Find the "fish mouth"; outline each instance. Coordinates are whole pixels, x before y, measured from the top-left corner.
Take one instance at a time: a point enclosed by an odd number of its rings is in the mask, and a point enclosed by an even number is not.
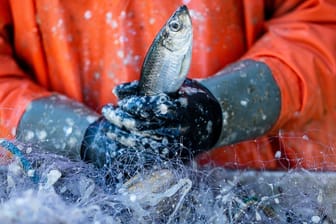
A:
[[[180,6],[177,10],[177,12],[181,12],[184,11],[188,12],[188,9],[186,5],[184,5]]]
[[[190,18],[189,13],[189,11],[186,5],[183,5],[178,8],[173,16],[186,15],[188,15]]]

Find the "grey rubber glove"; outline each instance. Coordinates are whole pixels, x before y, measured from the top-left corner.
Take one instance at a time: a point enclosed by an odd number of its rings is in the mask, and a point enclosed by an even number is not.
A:
[[[127,131],[121,129],[115,125],[112,124],[103,117],[101,117],[87,128],[83,140],[81,150],[81,158],[96,165],[97,167],[107,169],[112,177],[128,178],[134,175],[139,171],[145,168],[151,167],[155,164],[160,163],[162,158],[153,150],[150,150],[141,144],[135,142],[142,139],[137,138]],[[114,136],[127,136],[128,139],[121,137],[118,139],[114,139]],[[125,143],[123,145],[119,142]]]
[[[265,63],[253,60],[243,60],[235,63],[220,71],[214,76],[210,78],[200,81],[215,97],[221,105],[222,115],[222,122],[221,134],[216,145],[217,146],[227,145],[259,137],[267,133],[273,126],[279,117],[281,108],[281,93],[279,87],[274,78],[270,69]]]
[[[220,105],[211,93],[204,87],[196,81],[187,79],[176,94],[160,94],[152,96],[141,96],[137,94],[139,88],[137,83],[131,83],[118,86],[115,92],[119,97],[124,96],[119,102],[117,108],[110,104],[103,107],[103,115],[112,123],[131,132],[132,134],[136,134],[142,138],[146,138],[153,141],[157,141],[156,148],[161,148],[165,151],[159,151],[158,153],[169,158],[180,157],[187,159],[191,156],[208,149],[214,146],[218,139],[222,122]],[[129,92],[133,92],[133,94],[126,96]],[[151,144],[147,146],[151,149]]]
[[[171,156],[186,155],[194,155],[220,145],[226,145],[258,137],[266,133],[275,124],[280,112],[280,91],[269,68],[264,63],[251,60],[245,60],[236,63],[221,71],[213,77],[199,82],[192,80],[187,80],[176,94],[159,94],[151,96],[138,95],[139,89],[137,82],[122,84],[115,89],[115,94],[119,97],[118,108],[107,104],[103,109],[103,114],[110,122],[134,135],[155,141],[160,147],[165,148],[165,153]],[[164,142],[168,147],[161,146]],[[116,135],[115,140],[121,137]]]
[[[31,102],[21,118],[16,131],[16,138],[21,142],[30,144],[36,147],[71,158],[76,159],[80,159],[80,152],[85,132],[89,126],[101,116],[84,105],[59,94],[54,94],[54,95],[37,99]]]
[[[137,171],[161,162],[161,157],[157,155],[157,151],[152,151],[145,147],[143,147],[144,143],[141,138],[132,136],[132,134],[126,130],[122,130],[82,104],[74,101],[62,95],[55,94],[55,95],[38,99],[32,102],[21,118],[16,134],[16,138],[21,142],[37,147],[47,151],[74,159],[80,159],[94,164],[99,168],[106,169],[111,177],[127,178],[134,175]],[[115,136],[127,136],[127,138],[114,139]],[[156,142],[148,140],[147,143],[154,146]],[[136,141],[130,141],[130,139],[136,139]]]

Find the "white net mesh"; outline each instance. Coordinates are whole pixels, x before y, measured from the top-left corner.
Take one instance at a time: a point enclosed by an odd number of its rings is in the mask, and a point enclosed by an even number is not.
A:
[[[196,168],[195,164],[183,165],[178,161],[158,161],[155,167],[139,169],[137,175],[124,183],[115,181],[123,178],[110,175],[119,175],[106,169],[98,170],[93,166],[80,161],[72,161],[61,156],[43,152],[31,146],[25,146],[16,142],[24,157],[16,156],[16,160],[9,165],[2,165],[0,171],[0,194],[1,198],[0,211],[0,220],[4,223],[254,223],[332,223],[336,220],[335,213],[335,203],[336,174],[326,172],[314,172],[301,169],[279,172],[243,170],[231,170],[218,167]],[[27,160],[30,164],[22,165],[22,158]],[[34,179],[34,173],[39,179]]]

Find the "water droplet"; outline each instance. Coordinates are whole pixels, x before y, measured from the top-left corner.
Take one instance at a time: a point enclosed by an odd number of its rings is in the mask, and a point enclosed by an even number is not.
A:
[[[319,223],[321,219],[319,216],[312,216],[311,219],[312,222],[315,223]]]
[[[307,140],[309,140],[309,137],[307,135],[303,135],[302,138],[302,139]]]
[[[25,140],[28,141],[32,140],[33,139],[35,135],[33,131],[27,131],[25,135]]]
[[[111,12],[107,12],[105,16],[106,18],[107,23],[110,23],[112,19],[112,13]]]
[[[124,52],[122,50],[118,50],[117,52],[117,56],[120,58],[123,58],[124,56]]]
[[[155,22],[155,18],[150,18],[149,22],[150,24],[154,24]]]
[[[42,131],[38,131],[36,134],[38,139],[40,140],[44,140],[47,136],[47,132],[44,130],[40,130]]]
[[[241,100],[240,103],[242,106],[246,107],[248,103],[248,100]]]
[[[88,20],[92,17],[92,14],[90,10],[87,10],[86,12],[85,10],[84,17],[87,21]]]

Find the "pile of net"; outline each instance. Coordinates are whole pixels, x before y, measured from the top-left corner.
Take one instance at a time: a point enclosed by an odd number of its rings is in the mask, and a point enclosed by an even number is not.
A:
[[[116,178],[111,178],[111,172],[107,169],[98,169],[91,165],[80,161],[73,161],[61,156],[19,145],[20,150],[24,152],[26,161],[21,158],[16,158],[11,164],[0,166],[0,217],[1,223],[106,223],[334,223],[336,219],[336,174],[332,173],[309,172],[305,170],[299,170],[284,172],[233,170],[215,167],[199,168],[194,165],[184,165],[176,161],[166,162],[157,165],[150,169],[139,170],[138,174],[132,178],[121,182],[115,182]]]

